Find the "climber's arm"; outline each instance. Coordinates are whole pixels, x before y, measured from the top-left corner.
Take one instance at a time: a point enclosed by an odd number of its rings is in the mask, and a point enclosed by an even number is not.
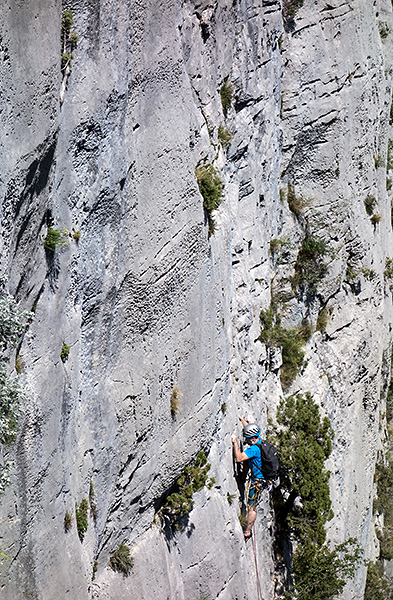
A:
[[[238,445],[237,439],[235,435],[232,435],[231,438],[233,445],[233,449],[236,462],[242,462],[246,460],[249,458],[245,452],[241,452]]]

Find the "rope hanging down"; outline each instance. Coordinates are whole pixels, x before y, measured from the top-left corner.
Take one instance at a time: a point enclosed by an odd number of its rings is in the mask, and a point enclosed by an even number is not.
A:
[[[252,535],[252,541],[254,554],[255,566],[256,575],[257,589],[257,596],[258,600],[263,600],[262,594],[260,586],[259,575],[258,570],[257,559],[256,544],[255,537],[256,536]]]

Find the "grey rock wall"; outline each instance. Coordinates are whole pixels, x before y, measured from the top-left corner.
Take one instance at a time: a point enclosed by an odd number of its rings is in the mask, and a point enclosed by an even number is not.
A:
[[[385,25],[392,28],[391,2],[306,2],[293,19],[283,18],[280,2],[252,0],[133,2],[79,0],[65,5],[52,1],[23,3],[9,0],[0,9],[1,109],[1,271],[9,276],[9,289],[27,308],[36,303],[36,316],[21,345],[29,397],[15,452],[14,482],[1,504],[0,549],[13,558],[0,571],[3,599],[29,598],[48,600],[70,597],[107,599],[146,598],[190,600],[204,598],[251,600],[258,597],[253,548],[243,544],[237,501],[230,505],[226,494],[236,494],[229,435],[236,429],[238,411],[251,415],[265,427],[283,393],[279,379],[280,353],[258,342],[260,309],[269,307],[273,295],[287,290],[299,248],[307,231],[326,239],[328,271],[312,299],[292,294],[283,319],[291,327],[306,318],[315,326],[319,311],[326,306],[332,312],[325,332],[315,332],[307,346],[307,364],[288,391],[311,391],[335,429],[334,451],[329,461],[334,516],[328,534],[335,543],[355,535],[371,558],[378,554],[372,519],[373,472],[385,425],[383,417],[391,348],[392,299],[388,281],[384,280],[385,259],[391,257],[391,195],[386,186],[391,92],[391,38],[379,35]],[[156,515],[166,493],[201,448],[208,456],[215,485],[198,493],[186,528],[171,535]],[[273,513],[267,496],[261,506],[254,538],[262,597],[274,598]],[[224,183],[224,200],[215,215],[216,232],[210,237],[194,170],[200,160],[214,163]],[[63,8],[72,8],[79,39],[70,76],[63,83],[60,68],[60,23]],[[87,497],[93,481],[98,509],[81,544],[75,527],[64,533],[64,515]],[[49,224],[82,234],[78,242],[71,237],[61,253],[46,252],[43,243]],[[127,579],[107,568],[109,558],[123,540],[130,547],[135,565]],[[306,203],[300,216],[293,215],[283,192],[290,183]],[[381,221],[373,226],[363,206],[367,194],[377,197]],[[362,597],[366,570],[362,568],[342,598]],[[233,103],[224,116],[219,91],[228,77],[233,86]],[[227,151],[218,142],[218,128],[222,123],[234,134]],[[278,260],[269,251],[272,238],[284,241],[287,252]],[[181,393],[179,414],[171,416],[170,396],[176,385]],[[66,363],[59,356],[64,342],[71,347]]]

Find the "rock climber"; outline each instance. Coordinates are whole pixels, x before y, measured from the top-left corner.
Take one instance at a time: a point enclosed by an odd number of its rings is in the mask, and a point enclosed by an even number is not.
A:
[[[245,541],[249,540],[252,536],[252,528],[255,522],[257,514],[256,509],[261,491],[265,486],[265,479],[261,470],[262,466],[261,461],[261,452],[256,444],[262,442],[261,437],[261,428],[255,423],[248,423],[242,416],[238,416],[243,426],[243,434],[245,441],[249,446],[244,452],[240,451],[236,436],[233,434],[231,438],[233,445],[233,449],[236,462],[242,462],[248,460],[251,472],[251,479],[248,491],[247,506],[248,510],[246,527],[244,531],[244,537]]]

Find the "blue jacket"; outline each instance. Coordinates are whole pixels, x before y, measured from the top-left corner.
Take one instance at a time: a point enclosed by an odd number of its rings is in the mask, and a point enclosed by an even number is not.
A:
[[[261,469],[261,453],[259,447],[255,444],[251,444],[248,448],[244,450],[245,454],[249,457],[249,463],[251,471],[251,476],[252,480],[259,479],[264,479]],[[262,442],[262,438],[258,438],[258,443]]]

